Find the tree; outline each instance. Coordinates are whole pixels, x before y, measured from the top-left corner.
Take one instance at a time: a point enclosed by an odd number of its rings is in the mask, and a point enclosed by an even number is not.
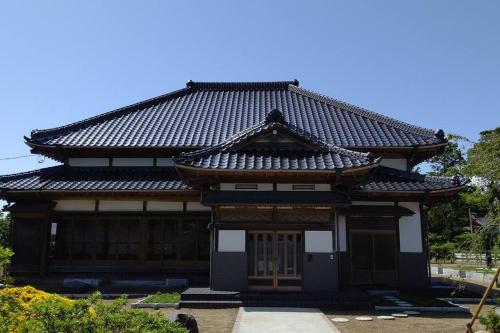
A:
[[[442,154],[433,157],[428,160],[430,164],[431,172],[429,172],[430,175],[441,176],[453,176],[461,172],[462,167],[465,165],[466,161],[464,154],[464,146],[460,144],[466,143],[471,141],[464,136],[453,134],[448,134],[447,138],[448,140],[447,144]]]
[[[453,241],[455,237],[463,232],[463,227],[468,225],[467,207],[461,194],[455,199],[448,202],[438,203],[426,208],[425,210],[427,217],[429,237],[430,244],[442,244]],[[428,160],[431,170],[428,174],[435,176],[453,176],[458,175],[466,162],[464,143],[471,142],[465,137],[454,134],[447,135],[448,142],[442,154],[435,156]]]
[[[480,138],[467,153],[467,162],[463,169],[464,173],[470,176],[478,176],[486,181],[487,186],[497,187],[500,180],[500,126],[492,130],[487,130],[480,133]]]
[[[2,215],[1,211],[0,213],[0,246],[2,246],[6,247],[9,245],[10,225],[10,216],[6,214]]]
[[[464,199],[470,203],[476,203],[478,209],[486,212],[486,222],[479,229],[477,233],[477,237],[471,237],[470,249],[480,249],[486,251],[487,263],[488,267],[492,265],[491,248],[496,241],[500,226],[500,202],[499,198],[500,190],[500,126],[494,129],[481,132],[479,141],[475,143],[467,152],[467,160],[462,170],[465,174],[471,177],[479,178],[479,184],[483,185],[476,186],[474,192],[464,194]]]

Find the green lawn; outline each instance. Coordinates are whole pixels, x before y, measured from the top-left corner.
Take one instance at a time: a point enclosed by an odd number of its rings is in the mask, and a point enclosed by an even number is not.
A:
[[[178,303],[180,300],[180,292],[170,292],[162,293],[158,292],[158,293],[149,296],[142,302],[145,303]]]

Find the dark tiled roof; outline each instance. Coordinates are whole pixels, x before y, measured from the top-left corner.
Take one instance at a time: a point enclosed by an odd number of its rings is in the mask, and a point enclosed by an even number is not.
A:
[[[66,168],[62,166],[55,167],[47,168],[19,174],[0,176],[0,190],[4,189],[12,191],[35,190],[70,191],[77,191],[81,190],[88,191],[96,190],[103,191],[118,191],[122,190],[126,191],[175,190],[190,190],[191,188],[181,180],[174,167],[121,167],[117,168],[103,167],[80,167]]]
[[[372,180],[359,187],[364,191],[380,192],[405,191],[430,191],[451,189],[461,187],[465,185],[468,181],[455,177],[442,177],[422,175],[414,172],[408,172],[386,167],[379,166]]]
[[[289,122],[330,144],[343,147],[395,147],[438,144],[444,141],[440,131],[436,137],[433,131],[408,124],[298,87],[298,82],[284,82],[226,83],[190,82],[186,88],[136,104],[62,127],[47,130],[33,131],[29,141],[37,144],[91,147],[208,147],[222,142],[233,135],[246,129],[264,120],[265,115],[275,108],[280,109]]]
[[[366,166],[377,163],[378,159],[374,161],[371,154],[356,152],[330,145],[306,131],[286,122],[281,112],[276,109],[269,113],[264,121],[241,132],[236,134],[218,145],[192,152],[183,153],[176,160],[177,165],[184,165],[192,167],[208,169],[254,170],[332,170]],[[269,133],[273,133],[293,138],[295,143],[284,148],[276,144],[267,144],[263,147],[252,148],[251,142],[260,136],[264,136]]]
[[[355,157],[334,152],[322,153],[324,152],[303,152],[297,153],[291,152],[287,153],[279,152],[222,152],[196,157],[192,159],[179,162],[179,164],[193,167],[209,169],[254,170],[331,170],[366,166],[373,163],[368,158],[360,159]]]

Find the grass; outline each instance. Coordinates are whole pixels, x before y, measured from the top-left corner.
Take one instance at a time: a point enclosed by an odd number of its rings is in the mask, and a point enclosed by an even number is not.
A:
[[[168,292],[164,293],[158,292],[157,293],[149,296],[142,302],[145,303],[178,303],[180,300],[180,292]]]

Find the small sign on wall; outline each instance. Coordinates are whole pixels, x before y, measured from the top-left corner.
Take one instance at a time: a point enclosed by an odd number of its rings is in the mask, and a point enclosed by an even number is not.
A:
[[[218,235],[219,236],[218,241],[218,252],[245,252],[245,230],[219,230]]]
[[[333,238],[332,231],[305,231],[305,253],[333,253]]]

